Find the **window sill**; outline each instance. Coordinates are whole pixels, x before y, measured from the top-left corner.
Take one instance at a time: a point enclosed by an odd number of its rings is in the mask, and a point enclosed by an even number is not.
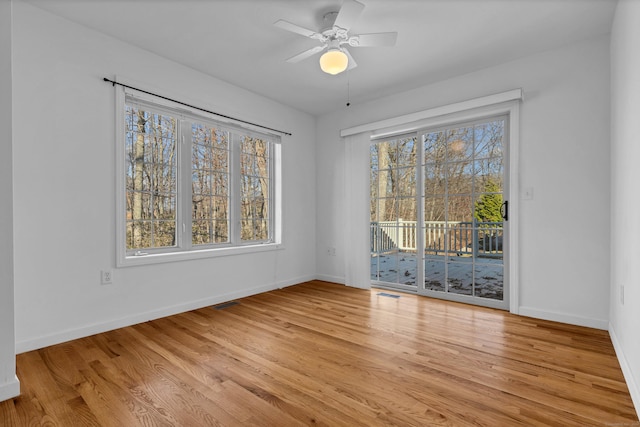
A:
[[[117,267],[125,267],[147,265],[210,258],[272,251],[284,249],[282,243],[267,243],[263,244],[242,246],[209,249],[174,252],[161,253],[133,256],[126,256],[123,258],[119,257],[117,261]]]

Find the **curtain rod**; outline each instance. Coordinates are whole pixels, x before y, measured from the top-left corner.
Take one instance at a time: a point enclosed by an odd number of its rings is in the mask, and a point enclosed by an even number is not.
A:
[[[245,124],[246,124],[290,136],[292,135],[291,133],[260,125],[258,124],[247,121],[218,113],[170,98],[147,91],[134,87],[118,82],[109,79],[106,77],[102,79],[106,82],[112,83],[113,86],[117,85],[134,90],[166,100],[185,106],[205,112],[211,114]]]

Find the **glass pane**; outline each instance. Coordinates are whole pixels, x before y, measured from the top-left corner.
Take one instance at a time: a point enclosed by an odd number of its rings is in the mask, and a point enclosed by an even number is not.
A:
[[[424,162],[426,165],[441,164],[446,161],[446,140],[444,132],[434,132],[425,135],[423,144],[424,154]]]
[[[461,258],[461,262],[463,257],[468,256],[466,260],[471,261],[471,256],[473,253],[473,226],[472,222],[448,222],[447,243],[448,254]]]
[[[394,191],[395,189],[393,183],[393,175],[391,170],[387,168],[378,172],[378,183],[377,193],[379,198],[388,197],[395,197]]]
[[[241,208],[242,218],[245,219],[251,218],[256,219],[264,219],[268,218],[269,214],[268,209],[268,200],[260,198],[253,198],[249,199],[243,199],[241,203]]]
[[[504,124],[504,120],[498,120],[474,126],[475,146],[475,157],[478,158],[496,157],[501,158],[503,157]]]
[[[397,252],[393,253],[388,253],[380,256],[379,266],[379,275],[378,280],[385,282],[392,283],[399,283],[400,274],[399,271],[399,261],[400,259]]]
[[[416,165],[416,146],[414,138],[400,139],[397,144],[397,161],[395,162],[397,167],[414,166]]]
[[[397,200],[398,212],[398,219],[405,222],[410,221],[414,222],[410,225],[415,228],[415,222],[417,219],[417,215],[416,202],[415,197],[410,197],[408,198],[402,198]]]
[[[472,295],[473,293],[473,263],[464,263],[456,261],[447,261],[447,274],[448,292],[457,294]]]
[[[241,156],[241,173],[244,175],[256,176],[259,175],[257,170],[256,161],[256,157],[250,154],[243,153]]]
[[[209,195],[213,194],[213,187],[210,174],[204,170],[195,170],[192,174],[192,190],[193,194],[202,195]]]
[[[488,158],[490,159],[478,160],[476,161],[474,166],[475,170],[475,186],[477,192],[492,191],[501,191],[502,187],[504,172],[504,167],[502,158]]]
[[[377,170],[378,168],[378,152],[379,148],[378,148],[380,144],[370,144],[370,162],[371,170]]]
[[[213,146],[214,147],[218,149],[224,150],[228,150],[229,148],[229,133],[225,131],[222,131],[216,128],[215,137],[212,142]]]
[[[371,222],[370,227],[370,238],[371,252],[377,254],[381,254],[389,251],[395,248],[395,244],[389,235],[388,230],[389,227],[384,224],[377,222]]]
[[[151,236],[151,221],[127,221],[127,249],[148,248],[152,247]]]
[[[267,240],[269,236],[268,233],[268,222],[265,220],[255,220],[255,218],[253,222],[254,232],[254,239],[257,240]]]
[[[211,193],[220,196],[228,196],[229,192],[229,178],[227,173],[212,172],[210,177],[212,189]]]
[[[241,221],[241,239],[244,241],[263,241],[269,239],[269,223],[268,219],[264,219],[246,218]]]
[[[468,223],[472,223],[473,219],[473,213],[474,209],[473,198],[470,194],[465,196],[452,196],[448,197],[447,210],[447,220],[450,222],[461,223],[459,222]]]
[[[444,195],[446,188],[446,172],[445,168],[441,165],[426,165],[425,168],[425,175],[424,190],[425,196],[438,195]]]
[[[217,220],[213,220],[214,239],[214,243],[227,243],[229,240],[229,224],[228,220],[222,219]]]
[[[225,150],[214,149],[198,145],[193,145],[192,158],[192,167],[196,170],[210,170],[224,172],[228,170],[228,156],[229,152]]]
[[[212,201],[213,197],[209,196],[205,196],[196,194],[193,194],[192,199],[192,219],[207,219],[212,217]]]
[[[228,242],[228,221],[225,219],[215,219],[211,220],[194,220],[192,223],[192,244],[196,245],[203,244],[224,243]]]
[[[377,204],[378,192],[377,194],[378,186],[377,182],[378,178],[378,171],[371,169],[370,176],[370,207],[371,221],[377,221],[377,212],[378,202]]]
[[[381,258],[378,255],[374,246],[373,239],[372,240],[371,258],[370,273],[370,278],[375,281],[379,280],[380,274],[379,270]]]
[[[443,221],[426,221],[424,227],[424,234],[425,254],[437,256],[443,256],[445,252],[446,230],[446,223]]]
[[[268,156],[268,143],[261,139],[251,137],[244,135],[241,144],[241,152],[255,155]]]
[[[395,225],[395,222],[398,217],[398,201],[394,198],[378,198],[379,220],[380,222],[392,221]]]
[[[241,221],[241,239],[244,240],[252,240],[253,238],[253,233],[252,224],[250,219],[245,219]]]
[[[243,198],[254,198],[259,197],[268,198],[268,180],[262,178],[246,176],[243,176],[241,182],[241,194]]]
[[[153,218],[155,219],[170,220],[174,220],[176,216],[176,196],[171,194],[157,194],[153,199]]]
[[[427,256],[425,260],[425,289],[445,292],[445,263],[443,262],[441,257],[433,256]]]
[[[427,223],[434,221],[440,222],[445,221],[445,198],[440,196],[435,196],[431,197],[425,197],[424,203],[425,221]]]
[[[377,224],[378,218],[378,201],[377,199],[372,197],[371,199],[370,197],[370,223],[376,222]]]
[[[262,198],[257,198],[252,201],[253,218],[265,219],[269,219],[269,200]]]
[[[448,191],[449,194],[471,194],[473,190],[474,164],[472,161],[466,161],[460,162],[447,163],[446,168]]]
[[[208,244],[212,243],[213,239],[213,232],[210,220],[194,220],[192,223],[192,244],[196,245],[201,244]]]
[[[473,158],[473,128],[462,127],[457,129],[449,130],[445,132],[447,136],[447,162],[466,160]]]
[[[494,227],[498,225],[501,225],[503,220],[501,212],[503,201],[503,197],[501,192],[497,192],[495,193],[482,193],[477,195],[474,205],[474,216],[477,222],[477,227]],[[494,189],[499,190],[496,186]],[[488,189],[492,189],[490,186]]]
[[[401,168],[397,170],[394,179],[397,184],[398,189],[397,194],[398,197],[411,197],[415,198],[416,184],[416,167],[409,167],[407,168]]]
[[[502,262],[503,256],[503,234],[502,223],[485,224],[477,229],[477,248],[475,254],[477,258],[477,262],[487,262],[491,263],[498,262]]]
[[[399,273],[399,283],[406,285],[416,286],[417,264],[417,260],[414,252],[410,251],[403,251],[399,253],[399,260],[398,264],[399,268],[398,275]]]
[[[376,144],[378,151],[379,165],[387,164],[388,166],[390,156],[394,157],[397,151],[397,144],[393,141],[387,141]]]
[[[154,247],[166,247],[175,246],[175,221],[154,221],[153,225],[154,239]]]
[[[211,169],[215,171],[221,171],[226,172],[228,169],[228,163],[229,151],[221,149],[216,149],[214,148],[211,153]]]
[[[482,264],[476,264],[475,269],[475,278],[476,282],[475,295],[479,297],[499,300],[503,300],[503,285],[504,287],[503,266],[500,264],[492,263],[486,263]]]

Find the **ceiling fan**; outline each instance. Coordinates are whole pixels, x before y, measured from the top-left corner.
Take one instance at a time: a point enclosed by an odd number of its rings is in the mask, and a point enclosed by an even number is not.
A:
[[[366,47],[389,46],[395,45],[397,37],[397,32],[372,33],[368,34],[349,34],[350,29],[364,9],[365,5],[355,0],[344,0],[342,7],[339,11],[326,13],[323,17],[323,28],[318,32],[302,27],[284,20],[279,20],[273,24],[279,28],[319,41],[319,45],[298,54],[288,59],[287,62],[296,63],[312,56],[327,49],[320,59],[320,66],[324,72],[335,75],[340,73],[347,69],[355,68],[357,64],[345,46],[352,47]]]

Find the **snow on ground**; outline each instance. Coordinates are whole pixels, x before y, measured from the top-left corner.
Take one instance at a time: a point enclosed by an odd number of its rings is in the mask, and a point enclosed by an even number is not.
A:
[[[445,291],[445,279],[448,279],[449,292],[467,295],[473,295],[473,284],[475,279],[475,296],[486,298],[503,300],[503,276],[504,272],[502,259],[490,258],[476,258],[474,263],[471,256],[449,256],[427,255],[425,262],[425,289],[440,291]],[[415,254],[407,252],[399,252],[371,257],[371,279],[383,282],[416,285],[417,259]]]

